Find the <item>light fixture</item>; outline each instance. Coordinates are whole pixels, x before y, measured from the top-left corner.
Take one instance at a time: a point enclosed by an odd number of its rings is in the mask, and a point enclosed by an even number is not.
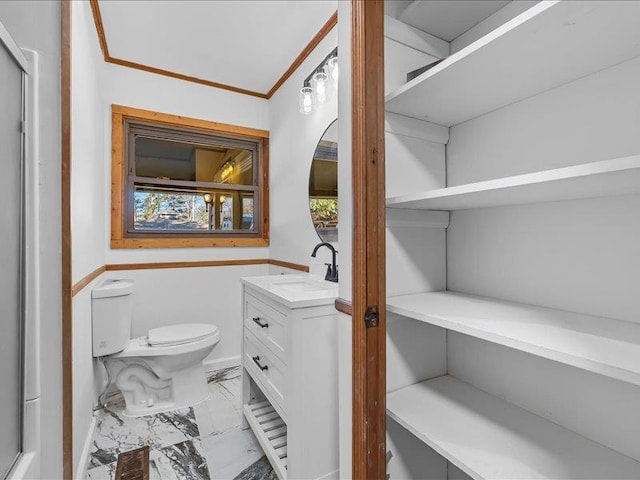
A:
[[[338,62],[338,58],[339,57],[335,56],[328,60],[326,66],[331,80],[337,84],[339,75]]]
[[[329,93],[328,76],[324,71],[320,71],[315,73],[312,78],[312,86],[317,104],[322,104],[326,103],[329,98],[330,92]]]
[[[220,203],[224,203],[226,199],[226,196],[224,195],[220,195],[219,198]]]
[[[299,98],[299,109],[300,113],[307,115],[312,113],[315,107],[315,99],[313,94],[313,90],[310,86],[305,86],[300,89]]]
[[[207,192],[203,194],[203,199],[206,205],[207,211],[207,216],[208,230],[212,230],[213,229],[212,214],[212,207],[213,197],[211,193]]]
[[[302,87],[299,92],[299,109],[300,113],[307,115],[311,114],[318,107],[326,103],[333,98],[337,91],[338,71],[338,52],[337,47],[324,58],[324,59],[311,73],[304,81]]]

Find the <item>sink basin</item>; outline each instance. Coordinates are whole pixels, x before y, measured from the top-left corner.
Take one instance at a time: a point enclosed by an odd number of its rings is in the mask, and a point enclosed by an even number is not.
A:
[[[308,307],[332,305],[338,295],[338,284],[326,281],[321,276],[308,274],[269,275],[265,276],[245,277],[240,280],[248,288],[273,299],[289,308],[304,308]]]
[[[286,279],[274,281],[272,282],[272,286],[282,288],[288,290],[292,292],[315,292],[328,291],[329,289],[327,286],[309,279],[303,278],[297,278],[293,279]]]

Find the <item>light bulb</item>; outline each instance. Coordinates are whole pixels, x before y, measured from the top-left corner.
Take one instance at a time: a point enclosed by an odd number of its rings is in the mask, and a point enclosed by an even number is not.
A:
[[[304,87],[300,89],[299,100],[299,109],[300,113],[307,115],[313,112],[315,104],[313,90],[311,87]]]
[[[316,102],[319,104],[323,104],[328,100],[329,94],[327,82],[328,78],[326,73],[322,72],[318,72],[313,75],[312,80],[312,85],[314,89],[315,93]]]
[[[338,61],[338,57],[331,57],[327,62],[327,69],[329,73],[331,79],[336,83],[337,83],[339,74]]]

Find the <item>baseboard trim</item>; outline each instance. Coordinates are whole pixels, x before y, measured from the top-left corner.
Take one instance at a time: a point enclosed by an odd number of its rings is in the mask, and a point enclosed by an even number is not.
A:
[[[241,355],[226,357],[225,358],[210,360],[206,360],[203,362],[204,370],[207,372],[238,366],[241,364]]]
[[[92,416],[90,425],[87,434],[83,448],[74,477],[74,478],[78,480],[82,480],[86,478],[86,472],[88,464],[92,442],[97,423],[97,420],[95,416]]]
[[[328,473],[318,478],[317,480],[330,480],[339,479],[339,470],[335,470],[333,471]]]

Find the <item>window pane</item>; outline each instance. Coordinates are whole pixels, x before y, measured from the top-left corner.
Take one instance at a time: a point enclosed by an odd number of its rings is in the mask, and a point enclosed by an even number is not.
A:
[[[159,188],[136,185],[134,196],[134,230],[139,232],[172,230],[176,233],[194,231],[254,231],[254,216],[253,193],[230,191],[192,191],[173,188]]]
[[[243,185],[254,185],[253,164],[253,151],[248,149],[230,148],[223,146],[200,145],[191,143],[153,138],[136,135],[134,144],[135,152],[135,176],[170,180],[189,181]]]
[[[186,193],[158,190],[143,190],[137,187],[134,196],[135,205],[134,230],[209,230],[207,205],[202,194]]]

